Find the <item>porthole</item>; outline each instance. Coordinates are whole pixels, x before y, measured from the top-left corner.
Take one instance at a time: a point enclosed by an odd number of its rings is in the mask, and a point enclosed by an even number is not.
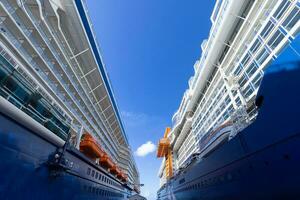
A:
[[[263,163],[267,166],[270,164],[268,163],[270,162],[266,161]]]
[[[288,154],[284,154],[283,157],[285,160],[290,160],[290,156]]]

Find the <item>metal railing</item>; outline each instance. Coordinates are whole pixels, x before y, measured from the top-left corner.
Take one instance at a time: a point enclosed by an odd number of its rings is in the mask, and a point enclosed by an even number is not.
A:
[[[79,105],[80,105],[80,101],[78,101],[76,97],[71,93],[69,92],[70,88],[65,88],[69,85],[62,79],[62,77],[57,75],[60,74],[60,73],[51,62],[44,54],[43,50],[32,36],[32,32],[27,30],[27,29],[21,22],[17,15],[13,15],[15,14],[15,9],[12,8],[8,2],[4,1],[0,2],[3,3],[6,7],[7,11],[17,19],[16,21],[19,26],[25,35],[25,33],[27,33],[26,35],[32,44],[34,48],[49,68],[54,76],[60,83],[64,83],[62,86],[66,92],[70,96],[82,113],[84,113]],[[49,80],[49,79],[45,73],[41,72],[42,71],[38,65],[34,62],[32,58],[23,47],[21,43],[16,39],[15,39],[13,34],[6,28],[5,29],[5,35],[9,36],[10,40],[14,46],[21,50],[23,55],[26,55],[26,57],[32,66],[40,73],[41,71],[40,76],[41,74],[44,80]],[[54,90],[56,95],[60,97],[61,99],[65,99],[65,98],[61,93],[61,92],[57,90],[56,84],[55,82],[51,85],[52,90]],[[91,122],[88,118],[89,123],[91,124],[95,127],[96,126],[94,122]],[[86,119],[88,117],[84,115]],[[100,133],[99,129],[97,132]],[[54,82],[52,81],[50,80],[50,82]],[[78,94],[80,94],[79,91]]]
[[[33,96],[38,94],[36,90],[28,83],[8,61],[1,55],[0,58],[1,71],[1,75],[0,85],[1,95],[21,110],[26,113],[35,120],[60,137],[65,140],[67,136],[70,126],[67,122],[65,118],[58,113],[51,105],[51,104],[44,99],[39,99],[38,101],[44,110],[43,111],[50,112],[47,114],[49,117],[44,116],[43,114],[32,105],[31,101],[33,101]]]

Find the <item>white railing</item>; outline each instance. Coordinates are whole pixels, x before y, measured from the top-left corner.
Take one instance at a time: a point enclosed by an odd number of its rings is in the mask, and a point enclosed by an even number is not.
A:
[[[34,48],[39,54],[40,56],[47,65],[48,66],[50,66],[50,69],[55,78],[61,83],[62,83],[62,86],[66,92],[76,103],[78,108],[81,108],[80,103],[77,99],[73,94],[74,93],[70,93],[68,87],[68,83],[63,83],[66,81],[60,76],[57,75],[61,73],[55,68],[55,67],[45,54],[44,50],[41,48],[33,37],[30,31],[21,23],[21,19],[15,14],[15,9],[13,9],[9,3],[4,0],[2,2],[5,7],[9,13],[13,18],[21,29],[24,34],[25,35],[29,38]],[[81,98],[84,99],[82,96],[82,90],[80,90],[76,87],[77,85],[78,84],[73,84],[74,88]],[[106,138],[109,138],[110,144],[114,144],[115,148],[115,149],[111,148],[114,152],[115,156],[116,154],[115,150],[116,148],[115,144],[111,139],[111,138],[106,136]],[[66,72],[66,67],[65,65],[61,65],[63,70],[67,77],[70,74]],[[101,128],[95,124],[92,120],[87,120],[95,127]],[[39,26],[39,22],[35,21],[32,22],[37,26]],[[38,69],[38,68],[35,63],[32,62],[32,64],[37,67],[34,68]],[[44,39],[48,39],[47,35],[42,35],[45,36]],[[51,43],[47,43],[49,48],[50,46],[51,48]],[[92,115],[93,113],[89,107],[89,111],[90,111]],[[106,143],[106,140],[102,139],[102,141]],[[27,55],[30,59],[32,57],[27,54]],[[56,91],[57,94],[60,94],[60,92]],[[83,114],[85,113],[80,109]],[[100,133],[99,129],[97,132]],[[55,52],[53,55],[55,56]],[[68,77],[69,79],[70,81],[70,77]],[[87,103],[84,104],[88,105]],[[86,115],[85,118],[87,118]],[[49,49],[52,50],[54,49]],[[101,131],[104,132],[106,131]]]

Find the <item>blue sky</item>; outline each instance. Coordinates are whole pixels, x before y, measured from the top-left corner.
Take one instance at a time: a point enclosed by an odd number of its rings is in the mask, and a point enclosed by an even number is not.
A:
[[[207,38],[211,26],[210,17],[215,1],[209,0],[130,0],[87,0],[89,10],[96,34],[102,50],[102,56],[111,80],[114,92],[133,151],[137,150],[143,144],[152,142],[156,145],[158,140],[163,135],[165,127],[171,125],[171,117],[178,107],[184,92],[188,85],[188,80],[193,74],[193,66],[195,62],[201,55],[200,47],[202,40]],[[157,175],[161,160],[155,158],[155,151],[145,156],[135,156],[140,174],[141,183],[145,184],[141,192],[150,200],[155,198],[159,183]]]

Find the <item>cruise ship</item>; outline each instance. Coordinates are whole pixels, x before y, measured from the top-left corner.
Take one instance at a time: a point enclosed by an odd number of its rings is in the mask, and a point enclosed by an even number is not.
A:
[[[171,127],[166,128],[163,138],[158,141],[157,157],[163,158],[158,174],[160,181],[160,187],[157,193],[157,200],[170,199],[232,200],[237,199],[300,199],[300,155],[299,151],[300,139],[300,127],[299,122],[300,108],[299,104],[300,98],[300,0],[217,0],[210,18],[212,24],[208,38],[201,43],[202,52],[200,58],[194,63],[194,75],[188,80],[188,88],[184,93],[180,106],[173,116]]]
[[[111,86],[88,12],[86,2],[82,0],[0,0],[0,156],[1,160],[0,165],[0,200],[35,199],[78,199],[127,199],[130,195],[140,193],[139,175]]]

